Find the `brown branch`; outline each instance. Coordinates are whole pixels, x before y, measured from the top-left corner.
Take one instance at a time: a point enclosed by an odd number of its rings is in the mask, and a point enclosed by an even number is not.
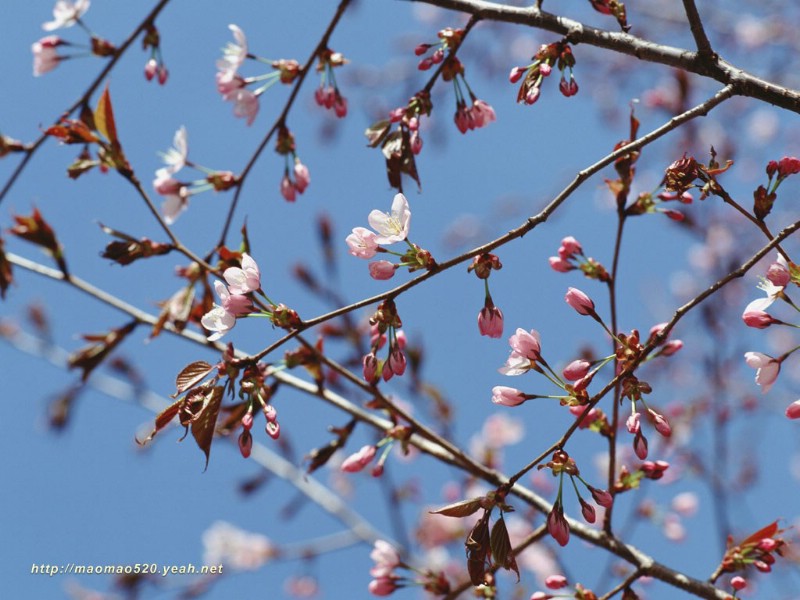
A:
[[[736,94],[755,98],[800,114],[800,91],[789,89],[757,77],[729,63],[722,58],[706,57],[698,53],[685,49],[658,44],[625,33],[608,31],[591,27],[574,20],[541,11],[534,7],[518,7],[492,3],[481,0],[412,0],[478,16],[482,19],[524,25],[567,36],[571,43],[583,43],[631,56],[645,61],[669,66],[714,79],[724,84],[734,86]]]
[[[706,33],[694,0],[683,0],[684,7],[690,26],[691,31],[696,43],[699,55],[713,60],[714,53]]]

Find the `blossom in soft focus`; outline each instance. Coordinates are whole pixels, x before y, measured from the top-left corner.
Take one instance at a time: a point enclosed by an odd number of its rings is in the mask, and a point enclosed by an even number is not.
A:
[[[203,560],[205,564],[223,564],[235,570],[255,570],[264,565],[275,553],[275,549],[269,539],[262,535],[245,531],[227,522],[217,521],[203,533],[202,538],[204,549]]]
[[[61,61],[63,57],[59,56],[56,48],[64,42],[57,36],[47,36],[32,44],[33,62],[33,76],[39,76],[55,69]]]
[[[788,406],[785,413],[787,418],[792,419],[800,419],[800,400],[797,400]]]
[[[376,447],[373,445],[365,445],[360,450],[349,456],[342,462],[340,469],[344,472],[357,472],[363,470],[373,459],[377,451]]]
[[[503,335],[504,320],[502,311],[495,306],[486,306],[479,312],[478,319],[478,323],[479,331],[482,336],[487,336],[491,338],[499,338]]]
[[[778,254],[776,262],[771,264],[765,278],[775,286],[782,288],[786,286],[791,281],[791,277],[787,262],[782,255]]]
[[[554,590],[564,588],[567,584],[567,580],[565,576],[561,575],[551,575],[545,579],[545,584],[548,589],[552,589]]]
[[[233,112],[235,117],[245,119],[248,126],[252,125],[259,111],[259,103],[258,98],[254,92],[243,87],[240,87],[229,93],[225,99],[234,102],[234,107]]]
[[[247,56],[248,52],[248,46],[246,37],[243,31],[236,24],[230,24],[229,28],[233,34],[235,42],[229,42],[223,50],[223,57],[217,61],[217,68],[222,72],[235,73],[243,63]]]
[[[350,254],[359,258],[369,259],[375,256],[377,252],[378,245],[375,239],[378,236],[372,231],[363,227],[355,227],[346,239]]]
[[[369,214],[368,219],[369,224],[378,234],[374,241],[378,244],[390,244],[405,240],[409,231],[411,214],[407,199],[402,193],[397,193],[394,198],[391,209],[391,213],[385,213],[378,210],[374,210]]]
[[[526,399],[524,393],[518,389],[505,386],[496,386],[492,388],[492,402],[496,404],[512,407],[517,406],[525,402]]]
[[[532,368],[533,364],[531,360],[515,352],[511,352],[505,364],[497,370],[502,374],[512,376],[521,375],[528,372]]]
[[[231,294],[245,294],[259,290],[261,286],[260,281],[260,270],[255,260],[248,253],[243,253],[241,260],[241,268],[235,267],[231,267],[225,270],[223,275],[228,284],[228,288]]]
[[[53,11],[54,20],[43,24],[42,29],[46,31],[51,31],[61,28],[67,28],[73,26],[88,10],[91,4],[90,0],[77,0],[74,2],[67,0],[58,0],[55,5]]]
[[[236,317],[220,306],[216,304],[212,310],[206,313],[201,319],[202,326],[207,330],[214,332],[207,337],[209,341],[216,341],[235,326]]]
[[[762,393],[767,393],[777,379],[780,369],[780,362],[774,358],[759,352],[748,352],[744,355],[746,363],[749,367],[757,369],[755,378],[755,382],[761,387]]]
[[[294,167],[294,175],[295,181],[294,185],[298,193],[303,194],[310,183],[310,172],[306,165],[297,160],[296,159]]]
[[[390,544],[384,540],[378,540],[375,541],[370,557],[375,563],[375,568],[385,568],[392,569],[396,567],[400,564],[400,558],[396,549]]]
[[[171,225],[175,222],[182,212],[188,208],[188,200],[189,194],[185,192],[185,187],[182,187],[178,193],[166,194],[161,207],[162,214],[167,225]]]
[[[185,166],[188,153],[188,140],[186,126],[182,126],[176,132],[173,139],[173,146],[162,155],[162,159],[166,166],[163,170],[167,173],[173,175]],[[157,170],[157,177],[159,172]]]

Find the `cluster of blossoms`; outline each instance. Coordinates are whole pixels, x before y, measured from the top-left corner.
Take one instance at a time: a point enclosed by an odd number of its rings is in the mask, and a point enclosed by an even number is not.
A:
[[[381,378],[385,381],[389,380],[395,375],[402,376],[405,372],[407,365],[407,361],[404,349],[407,343],[405,335],[401,329],[402,323],[393,300],[388,300],[381,303],[370,319],[371,333],[370,352],[364,356],[362,360],[364,381],[374,384]],[[378,359],[377,352],[386,346],[388,340],[388,351],[386,360]]]
[[[548,533],[562,546],[566,546],[569,540],[570,534],[568,522],[564,516],[563,501],[563,485],[564,475],[569,476],[573,488],[580,504],[583,518],[589,523],[595,523],[597,517],[595,506],[583,499],[577,485],[576,479],[585,486],[591,495],[595,503],[604,508],[610,508],[613,503],[613,496],[607,491],[593,487],[580,476],[579,470],[574,460],[564,450],[557,450],[550,461],[544,465],[539,465],[539,469],[550,469],[554,477],[559,477],[558,493],[555,501],[547,517],[547,523]]]
[[[255,55],[249,52],[247,39],[242,29],[233,23],[229,27],[235,39],[223,49],[223,57],[217,61],[216,86],[223,99],[234,103],[234,116],[245,119],[248,126],[253,124],[259,110],[259,96],[278,81],[285,84],[291,84],[300,73],[301,68],[298,62],[292,59],[269,60]],[[270,65],[274,70],[268,73],[246,78],[239,75],[239,70],[247,58],[261,63]],[[255,90],[247,89],[252,83],[257,85]]]
[[[298,194],[303,194],[310,183],[310,173],[306,165],[302,163],[297,155],[294,138],[287,128],[283,127],[278,131],[278,138],[276,144],[276,152],[285,157],[285,162],[284,173],[280,183],[280,193],[287,202],[294,202]]]
[[[781,183],[789,176],[800,173],[800,159],[793,157],[784,157],[777,161],[770,161],[766,168],[766,173],[768,177],[768,181],[766,186],[760,185],[754,193],[754,208],[753,212],[758,219],[763,220],[770,212],[777,197],[777,191]]]
[[[168,71],[165,65],[161,51],[160,44],[160,36],[156,27],[150,22],[146,27],[143,42],[143,47],[145,50],[150,49],[150,57],[145,66],[144,72],[147,82],[156,79],[161,86],[166,83],[168,76]]]
[[[472,271],[480,279],[484,280],[485,292],[485,297],[484,306],[480,311],[477,318],[479,331],[482,336],[487,336],[491,338],[498,338],[502,336],[504,327],[504,319],[502,311],[494,305],[489,289],[489,285],[488,281],[492,270],[500,270],[502,266],[497,255],[486,253],[475,257],[473,261],[468,268],[468,272]]]
[[[347,61],[341,53],[332,51],[326,48],[319,54],[317,70],[320,74],[320,84],[315,93],[315,100],[318,105],[334,112],[337,117],[342,118],[347,115],[348,108],[347,99],[341,95],[334,73],[334,68],[344,65]]]
[[[541,94],[541,87],[544,79],[550,75],[554,67],[558,68],[561,73],[559,88],[562,94],[567,97],[574,96],[578,91],[578,85],[574,78],[573,69],[576,62],[569,43],[563,41],[546,45],[542,45],[539,50],[532,58],[531,65],[514,67],[509,74],[509,81],[513,84],[523,80],[518,92],[517,101],[530,105],[537,102]],[[567,68],[569,72],[569,80],[566,76]]]
[[[411,585],[418,585],[431,594],[444,595],[450,592],[450,584],[442,573],[430,571],[419,571],[406,564],[401,560],[398,552],[392,545],[383,540],[376,540],[370,555],[375,564],[370,571],[372,580],[367,588],[372,595],[381,597],[390,595],[398,589]],[[397,569],[402,569],[415,572],[418,577],[412,579],[398,574]]]
[[[236,318],[247,316],[255,310],[252,298],[252,292],[260,292],[261,288],[259,267],[253,258],[247,253],[242,253],[241,267],[230,267],[222,273],[228,286],[219,281],[214,281],[214,287],[220,299],[220,303],[202,317],[201,323],[206,330],[213,332],[208,338],[211,342],[217,340],[234,327]]]
[[[379,253],[393,254],[401,259],[398,264],[387,260],[370,261],[369,270],[371,277],[377,280],[386,280],[392,278],[397,268],[406,267],[412,272],[419,269],[431,269],[437,264],[429,252],[408,241],[411,213],[407,199],[401,192],[394,196],[390,214],[374,209],[368,216],[368,222],[374,231],[361,227],[355,227],[346,239],[350,254],[358,258],[371,259]],[[390,245],[404,240],[409,248],[405,253],[388,250],[382,245]]]
[[[277,410],[270,401],[272,390],[267,383],[267,379],[271,371],[270,366],[264,363],[247,366],[241,376],[239,396],[245,398],[245,402],[239,406],[245,410],[239,420],[242,430],[238,438],[238,445],[243,458],[249,458],[252,450],[253,438],[251,432],[254,422],[254,413],[257,409],[261,411],[265,419],[265,430],[269,437],[276,441],[279,437],[281,429],[277,417]]]
[[[114,45],[93,33],[80,18],[90,9],[91,0],[57,0],[53,10],[54,20],[42,24],[42,29],[49,32],[64,28],[69,28],[77,24],[90,36],[90,43],[89,47],[67,41],[56,35],[49,35],[42,38],[32,45],[33,61],[33,76],[40,76],[55,69],[64,60],[91,55],[102,57],[113,56],[117,51]],[[57,49],[63,46],[84,48],[84,52],[77,54],[65,55],[59,54]]]
[[[209,564],[223,564],[235,570],[254,570],[259,568],[278,553],[269,539],[262,535],[246,531],[226,522],[218,521],[213,524],[203,533],[202,540],[204,547],[204,560]]]
[[[188,141],[186,127],[182,127],[174,134],[173,145],[162,157],[166,166],[161,168],[156,171],[153,183],[154,190],[165,199],[162,204],[162,213],[167,224],[172,224],[188,206],[189,197],[195,194],[212,189],[216,191],[225,191],[238,184],[238,179],[231,171],[215,171],[188,161]],[[177,180],[174,176],[185,167],[191,167],[205,174],[205,178],[189,182]]]
[[[780,535],[784,532],[778,528],[776,521],[756,532],[737,544],[734,544],[732,539],[728,538],[728,546],[721,563],[717,570],[720,573],[735,573],[746,569],[751,566],[763,573],[771,572],[772,566],[776,561],[775,555],[783,556],[787,549],[787,543]],[[731,584],[737,591],[746,587],[740,583],[734,584],[735,577],[731,580]]]
[[[762,329],[775,325],[797,326],[772,317],[767,311],[778,298],[796,310],[800,310],[791,299],[786,290],[787,286],[792,283],[796,285],[800,279],[800,271],[794,263],[788,263],[780,253],[775,261],[770,265],[765,276],[757,287],[765,293],[765,297],[759,298],[749,303],[742,314],[742,319],[746,325],[753,328]],[[776,358],[760,352],[747,352],[744,356],[747,366],[756,369],[755,382],[761,387],[762,393],[767,393],[778,378],[782,363],[794,352],[800,347],[796,347]],[[786,416],[791,419],[800,419],[800,399],[787,406]]]
[[[572,236],[564,237],[557,252],[557,256],[553,256],[548,259],[551,268],[558,272],[565,273],[577,269],[583,272],[586,277],[603,282],[610,282],[610,276],[602,264],[593,259],[584,255],[582,245]]]

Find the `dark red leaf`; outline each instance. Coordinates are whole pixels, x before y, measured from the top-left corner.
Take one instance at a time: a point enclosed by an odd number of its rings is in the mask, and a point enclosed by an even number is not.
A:
[[[454,503],[433,511],[428,511],[432,514],[440,514],[445,516],[461,518],[471,515],[478,511],[482,506],[483,497],[479,497],[469,500],[465,500]]]
[[[216,386],[207,391],[204,401],[204,405],[200,412],[191,423],[191,432],[199,448],[202,450],[206,457],[205,470],[208,466],[211,446],[215,430],[217,418],[220,408],[223,395],[223,386]]]
[[[215,367],[204,361],[196,361],[186,366],[177,376],[176,381],[177,392],[173,397],[190,389],[202,381]]]

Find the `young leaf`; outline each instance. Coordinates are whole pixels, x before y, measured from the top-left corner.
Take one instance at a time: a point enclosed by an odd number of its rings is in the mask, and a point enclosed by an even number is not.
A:
[[[176,381],[177,392],[172,396],[174,397],[193,387],[203,380],[215,367],[204,361],[196,361],[186,366],[177,376]]]
[[[467,556],[467,566],[471,581],[474,586],[478,586],[485,583],[485,577],[487,566],[487,559],[490,547],[490,536],[488,527],[490,511],[485,511],[484,514],[469,534],[465,544]]]
[[[473,514],[480,509],[483,499],[481,496],[470,500],[465,500],[454,503],[433,511],[428,511],[432,514],[440,514],[445,516],[462,518]]]
[[[217,418],[220,408],[223,395],[223,386],[215,386],[208,391],[204,400],[204,405],[200,412],[192,422],[191,427],[191,432],[198,446],[206,456],[205,471],[208,466],[211,446],[214,434]]]
[[[492,528],[490,539],[490,544],[494,563],[507,570],[513,570],[517,576],[517,583],[520,579],[520,574],[512,550],[510,539],[504,519],[502,517],[497,520]]]
[[[109,87],[107,84],[99,100],[93,116],[96,128],[113,146],[119,146],[111,101],[109,91]]]
[[[182,398],[175,402],[158,414],[155,420],[155,425],[153,430],[143,441],[135,440],[140,445],[144,445],[154,438],[157,433],[162,429],[167,426],[180,411],[184,403],[184,399]]]

